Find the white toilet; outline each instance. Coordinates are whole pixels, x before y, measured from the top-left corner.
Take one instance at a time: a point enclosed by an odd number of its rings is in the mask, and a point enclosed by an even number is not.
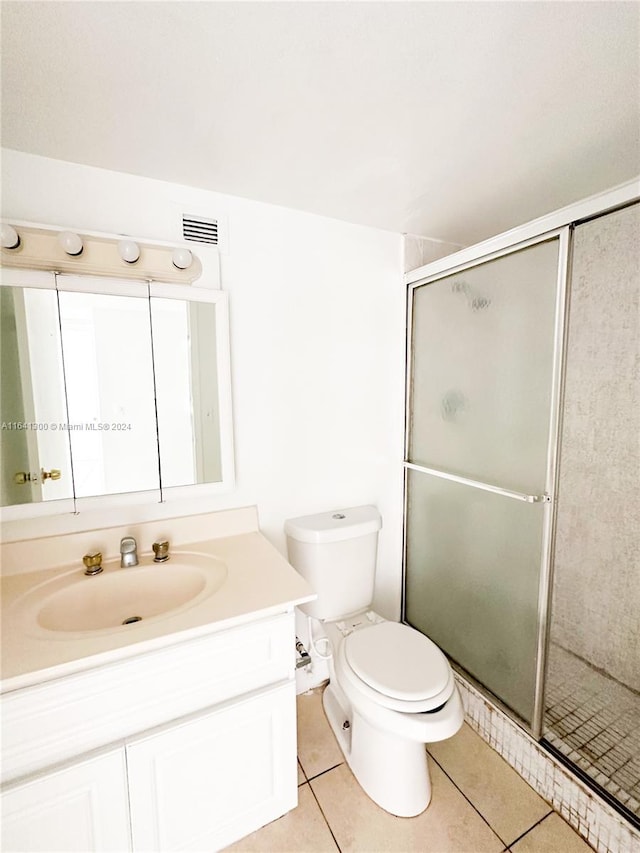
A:
[[[285,522],[289,561],[317,592],[317,600],[300,608],[309,616],[316,644],[321,633],[328,642],[330,681],[322,696],[325,712],[346,760],[364,791],[381,807],[396,816],[411,817],[422,813],[430,803],[431,791],[425,744],[449,738],[459,730],[463,721],[463,709],[451,668],[445,656],[433,642],[411,627],[384,619],[370,609],[373,596],[378,534],[382,519],[374,506],[364,506],[291,519]]]

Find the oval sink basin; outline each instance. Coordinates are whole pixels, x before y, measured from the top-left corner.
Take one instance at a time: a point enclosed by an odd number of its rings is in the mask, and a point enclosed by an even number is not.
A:
[[[111,561],[104,564],[104,572],[92,577],[74,573],[63,586],[53,582],[39,589],[41,605],[37,611],[36,620],[42,628],[56,632],[90,632],[129,626],[156,617],[172,614],[213,594],[222,586],[227,576],[227,566],[221,561],[206,554],[175,554],[167,563],[147,562],[136,567],[120,568],[119,561]],[[46,589],[55,585],[56,589]]]

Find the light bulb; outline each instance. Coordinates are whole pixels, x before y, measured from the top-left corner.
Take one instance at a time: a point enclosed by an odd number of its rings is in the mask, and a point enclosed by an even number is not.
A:
[[[16,230],[11,225],[3,223],[1,227],[1,235],[2,247],[6,249],[17,249],[21,244],[20,238]]]
[[[83,242],[81,237],[74,232],[66,231],[60,233],[58,236],[58,242],[67,254],[71,256],[79,256],[83,250]]]
[[[140,250],[138,244],[131,240],[122,240],[118,242],[118,249],[120,256],[126,263],[133,264],[140,258]]]
[[[187,269],[191,266],[193,259],[191,251],[184,248],[176,248],[172,254],[172,262],[175,267],[182,270]]]

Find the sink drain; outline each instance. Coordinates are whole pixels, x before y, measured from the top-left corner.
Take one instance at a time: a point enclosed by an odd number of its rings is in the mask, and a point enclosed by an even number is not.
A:
[[[142,616],[131,616],[122,621],[122,625],[126,625],[138,622],[142,620]]]

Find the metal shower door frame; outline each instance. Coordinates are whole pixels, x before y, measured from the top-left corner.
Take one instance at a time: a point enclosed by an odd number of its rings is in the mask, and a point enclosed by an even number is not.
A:
[[[531,725],[527,724],[486,687],[482,685],[512,719],[539,740],[542,734],[544,707],[544,685],[546,669],[551,595],[554,542],[555,500],[558,476],[559,449],[566,339],[571,226],[567,224],[562,227],[543,232],[526,240],[516,240],[491,251],[491,241],[480,244],[474,250],[464,250],[464,262],[444,268],[444,259],[438,263],[438,272],[407,283],[407,332],[405,402],[404,471],[402,620],[406,616],[407,506],[407,471],[412,470],[529,503],[543,503],[542,545],[538,595],[537,630],[534,703]],[[445,471],[415,464],[409,460],[413,327],[413,293],[415,289],[466,270],[506,256],[538,244],[551,241],[558,239],[558,262],[556,286],[553,353],[545,488],[543,494],[527,494],[512,491],[493,484],[467,478]]]

